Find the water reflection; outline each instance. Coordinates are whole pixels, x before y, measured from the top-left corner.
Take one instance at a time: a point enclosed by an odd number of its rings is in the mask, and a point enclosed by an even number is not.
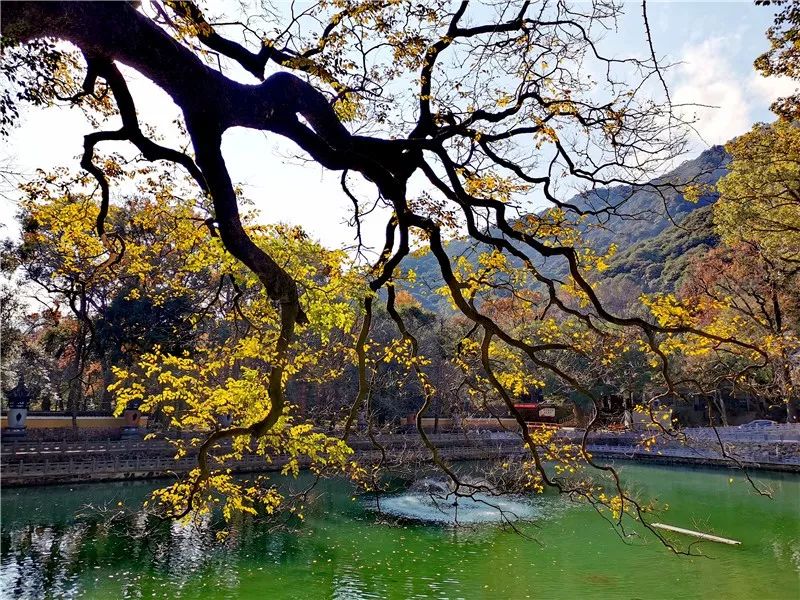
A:
[[[91,528],[83,524],[77,524],[69,528],[30,526],[2,535],[2,576],[0,584],[5,592],[10,592],[14,597],[31,598],[43,598],[50,594],[54,597],[65,598],[74,597],[76,592],[74,584],[80,567],[80,555],[85,537]]]

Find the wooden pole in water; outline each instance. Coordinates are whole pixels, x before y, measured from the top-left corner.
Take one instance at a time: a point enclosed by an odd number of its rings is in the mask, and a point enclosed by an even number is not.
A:
[[[729,539],[687,529],[681,528],[659,523],[652,523],[651,526],[657,528],[693,536],[706,540],[732,545],[741,545],[740,541]]]

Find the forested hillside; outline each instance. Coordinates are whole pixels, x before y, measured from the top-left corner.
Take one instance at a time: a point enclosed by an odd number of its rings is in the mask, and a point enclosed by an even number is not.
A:
[[[681,280],[693,258],[701,256],[719,243],[719,237],[714,233],[711,206],[706,205],[690,213],[677,225],[670,225],[652,238],[640,240],[614,256],[609,267],[603,274],[603,280],[611,282],[624,279],[639,286],[642,292],[648,293],[676,291],[680,286]]]
[[[679,191],[665,192],[662,187],[657,193],[644,185],[642,189],[633,190],[629,187],[618,187],[598,191],[582,202],[578,199],[572,200],[581,207],[601,208],[605,205],[613,206],[622,203],[619,210],[620,216],[611,218],[605,223],[588,221],[584,226],[584,237],[598,251],[604,251],[611,243],[615,243],[621,252],[638,242],[651,239],[672,226],[679,223],[693,211],[713,203],[719,196],[715,193],[703,194],[697,202],[687,201]],[[702,186],[713,186],[725,173],[729,158],[722,146],[715,146],[703,152],[696,158],[685,162],[669,173],[652,181],[654,185],[669,183],[680,186],[692,183]]]
[[[606,206],[618,206],[616,215],[599,220],[589,216],[579,227],[587,244],[600,253],[605,253],[612,243],[617,245],[617,252],[609,262],[609,269],[603,273],[610,278],[607,289],[634,282],[638,292],[673,291],[692,258],[716,245],[717,239],[712,230],[710,205],[717,199],[717,193],[704,193],[697,202],[687,201],[678,191],[666,192],[662,186],[657,193],[647,186],[634,189],[629,186],[596,189],[590,193],[573,197],[569,202],[583,209],[596,209]],[[729,158],[722,146],[715,146],[650,183],[657,184],[671,182],[678,186],[692,183],[701,186],[713,186],[725,173]],[[415,283],[405,285],[426,309],[436,311],[447,310],[447,301],[434,292],[442,285],[436,262],[430,253],[406,259],[404,264],[416,274]],[[457,239],[448,243],[447,252],[452,257],[463,255],[469,259],[485,249],[473,241]],[[539,265],[544,273],[557,276],[566,273],[566,263],[550,260]]]

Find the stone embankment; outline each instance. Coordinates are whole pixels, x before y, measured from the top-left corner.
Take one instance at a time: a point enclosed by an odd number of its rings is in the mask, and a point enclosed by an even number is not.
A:
[[[186,473],[197,464],[191,455],[175,461],[173,447],[165,441],[128,440],[72,442],[11,441],[3,439],[0,478],[3,486],[13,486],[172,477]],[[702,429],[686,429],[677,437],[660,437],[657,444],[648,448],[644,441],[650,434],[631,432],[592,432],[588,438],[586,447],[597,459],[619,459],[671,464],[690,464],[756,468],[800,472],[800,426],[777,426],[765,431],[752,431],[738,428]],[[450,460],[491,460],[525,453],[518,434],[509,432],[435,434],[430,436],[443,458]],[[383,435],[378,438],[393,462],[430,461],[430,453],[416,435]],[[239,472],[278,470],[286,464],[286,460],[279,458],[267,465],[262,457],[247,456],[230,467]],[[378,460],[382,454],[366,439],[353,439],[351,444],[361,459]],[[583,434],[581,430],[561,429],[557,439],[563,443],[580,443]]]
[[[800,425],[776,425],[768,428],[758,429],[737,427],[715,428],[687,428],[673,435],[658,435],[656,444],[650,447],[644,441],[655,433],[628,432],[616,433],[599,431],[591,433],[587,440],[587,448],[595,457],[624,459],[665,464],[693,464],[800,472]],[[577,443],[583,435],[582,431],[561,430],[558,436]]]
[[[3,486],[15,486],[174,477],[186,473],[196,466],[195,457],[189,456],[176,460],[174,447],[165,441],[121,440],[74,442],[3,441],[0,477]],[[439,434],[431,437],[443,458],[452,461],[500,459],[523,451],[518,436],[492,435]],[[416,435],[382,435],[379,440],[391,462],[426,462],[430,460],[430,452]],[[242,460],[225,464],[238,472],[278,471],[288,462],[285,458],[278,457],[268,465],[262,456],[245,456]],[[381,452],[367,439],[351,439],[350,444],[362,460],[381,460]]]

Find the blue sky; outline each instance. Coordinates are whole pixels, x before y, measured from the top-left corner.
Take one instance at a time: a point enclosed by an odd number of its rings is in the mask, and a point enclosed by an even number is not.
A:
[[[794,86],[788,81],[762,79],[752,68],[753,59],[768,47],[763,33],[772,21],[772,9],[755,6],[747,2],[650,2],[647,7],[657,55],[677,64],[666,76],[675,102],[689,102],[718,107],[697,109],[697,135],[688,158],[712,144],[722,143],[748,129],[755,122],[773,119],[767,107],[775,97],[789,92]],[[255,202],[265,222],[279,221],[302,224],[311,235],[329,246],[345,246],[353,243],[354,231],[344,224],[350,213],[350,202],[339,189],[339,173],[325,173],[320,167],[297,159],[295,147],[276,136],[241,129],[226,133],[223,150],[233,178],[244,184],[247,193]],[[76,167],[83,135],[91,129],[78,110],[57,108],[44,110],[27,110],[4,152],[24,174],[39,168],[47,169],[59,165]],[[626,15],[620,22],[618,32],[609,32],[603,43],[608,52],[620,54],[645,51],[645,42],[640,3],[626,4]],[[141,79],[131,84],[143,121],[167,131],[177,109],[165,95]],[[0,217],[6,226],[0,236],[17,235],[17,229],[13,223],[14,203],[6,198],[0,206]],[[377,214],[366,226],[367,240],[379,244],[383,229],[383,218]]]

